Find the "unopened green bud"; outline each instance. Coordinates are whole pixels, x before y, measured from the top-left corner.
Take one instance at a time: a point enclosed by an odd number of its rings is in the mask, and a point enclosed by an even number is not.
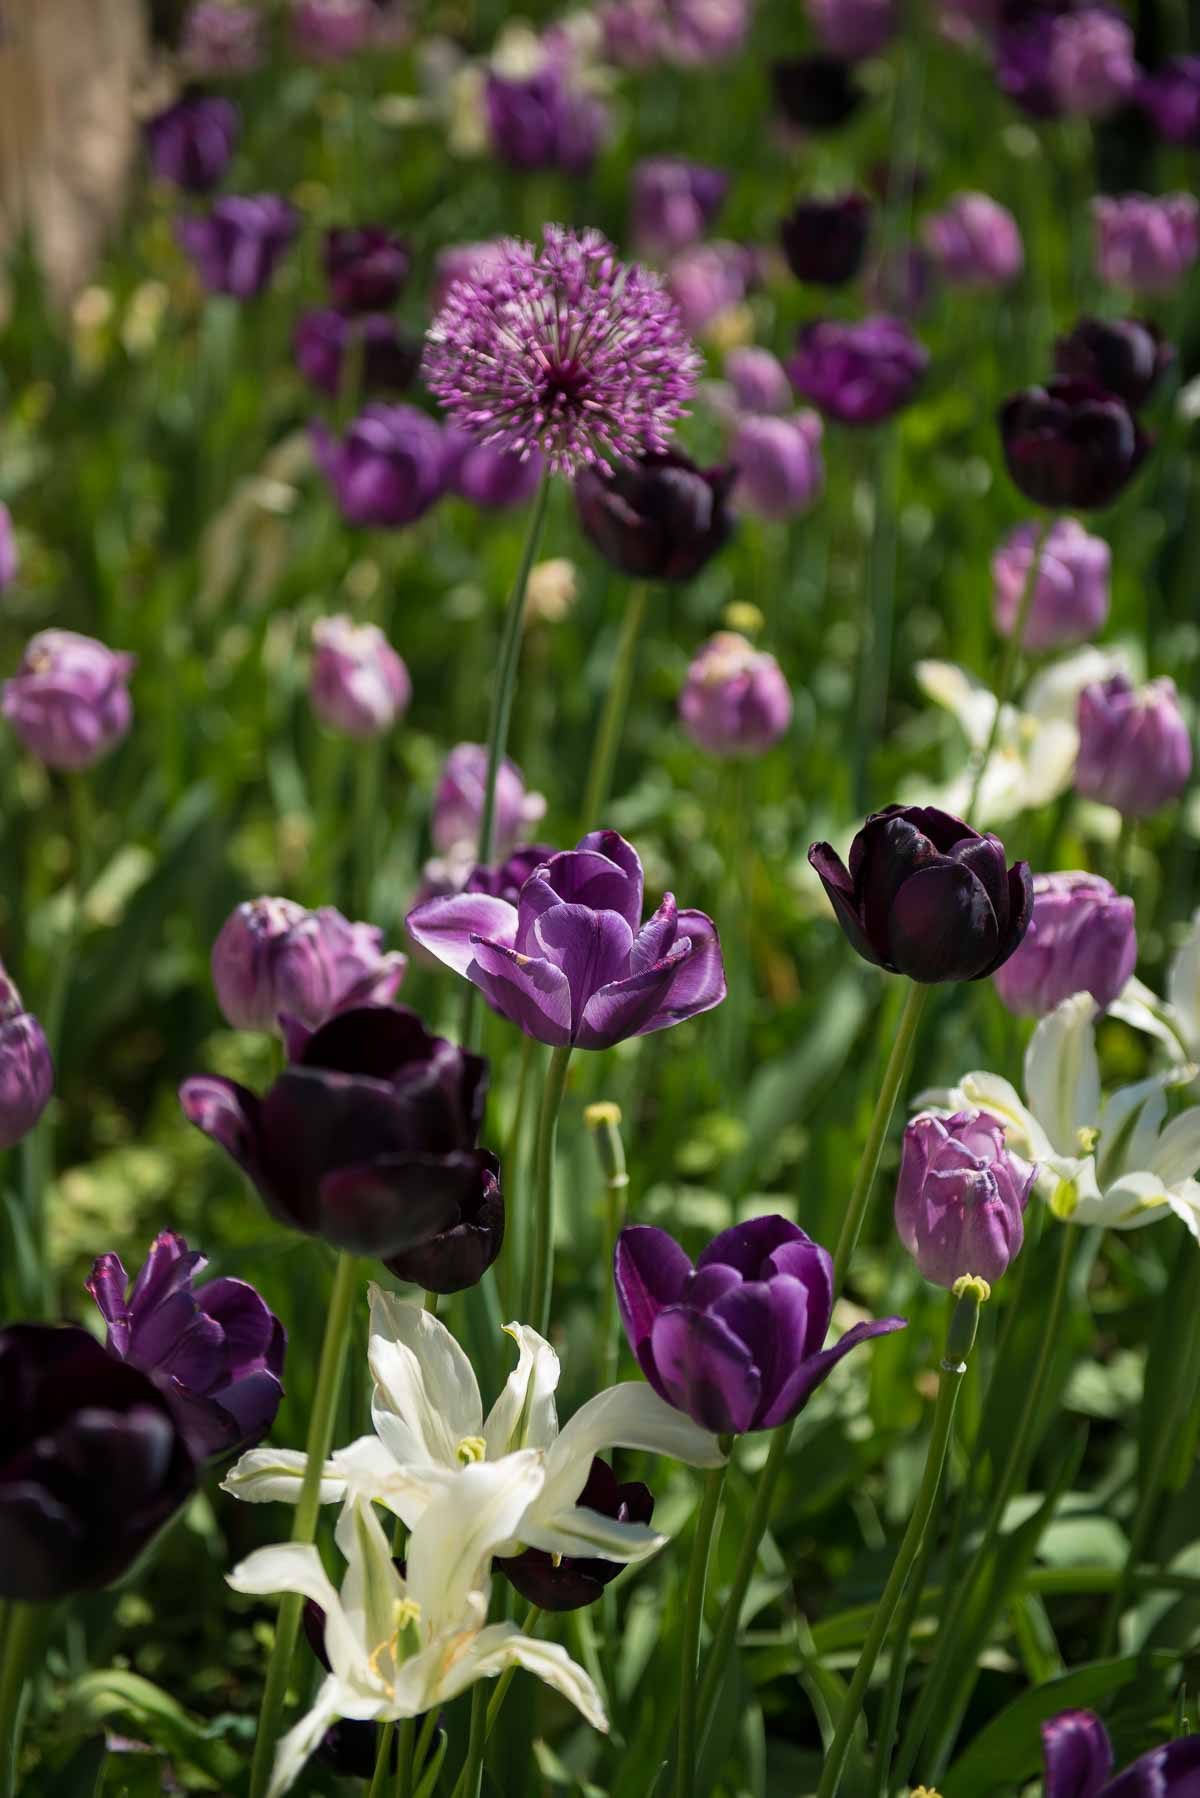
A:
[[[732,601],[723,610],[723,621],[728,628],[749,637],[755,636],[764,628],[765,618],[761,608],[749,601]]]
[[[625,1187],[628,1183],[624,1148],[620,1132],[621,1114],[619,1106],[612,1102],[602,1101],[587,1106],[584,1113],[585,1121],[592,1132],[597,1152],[609,1188]]]
[[[986,1281],[976,1276],[964,1275],[956,1281],[952,1290],[956,1302],[948,1326],[942,1367],[945,1372],[963,1373],[976,1336],[980,1306],[990,1297],[990,1287]]]

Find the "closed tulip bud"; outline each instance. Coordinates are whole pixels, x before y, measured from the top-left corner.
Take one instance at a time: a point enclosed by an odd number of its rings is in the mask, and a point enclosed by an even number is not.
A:
[[[732,348],[724,357],[724,375],[732,388],[737,407],[745,413],[776,415],[785,414],[791,410],[793,397],[790,383],[783,365],[770,351],[753,345]]]
[[[606,1587],[621,1571],[622,1563],[607,1558],[553,1555],[541,1549],[527,1548],[515,1556],[495,1558],[493,1562],[520,1595],[546,1612],[572,1612],[599,1601]],[[608,1463],[594,1456],[586,1482],[574,1504],[620,1523],[650,1525],[655,1501],[648,1487],[640,1482],[619,1483]]]
[[[411,255],[407,242],[384,227],[367,226],[355,228],[334,228],[326,232],[323,251],[325,273],[333,303],[341,312],[353,314],[385,311],[395,302],[407,281],[411,266]]]
[[[218,1004],[233,1028],[278,1032],[281,1017],[314,1029],[340,1010],[368,1004],[389,1003],[404,975],[405,957],[397,952],[382,952],[382,931],[366,923],[352,923],[330,906],[312,912],[288,899],[263,897],[238,906],[221,929],[212,950],[212,973]]]
[[[1151,1798],[1192,1798],[1200,1783],[1200,1735],[1189,1734],[1152,1748],[1115,1777],[1113,1748],[1102,1722],[1092,1711],[1079,1710],[1063,1712],[1041,1724],[1044,1763],[1042,1798]]]
[[[0,1149],[10,1149],[32,1130],[44,1111],[53,1090],[54,1070],[50,1052],[42,1026],[36,1017],[25,1009],[14,983],[0,967]]]
[[[431,417],[410,405],[369,404],[338,441],[320,424],[310,427],[316,458],[332,489],[343,518],[352,525],[397,528],[416,521],[441,497],[445,486],[445,447],[441,428]]]
[[[1187,785],[1192,770],[1192,739],[1179,707],[1175,684],[1168,676],[1156,679],[1136,691],[1123,675],[1114,675],[1110,679],[1087,686],[1079,696],[1077,721],[1080,741],[1075,773],[1076,791],[1113,807],[1129,819],[1149,816],[1177,797]]]
[[[883,314],[852,323],[824,319],[800,329],[795,353],[786,366],[793,386],[827,416],[849,425],[870,425],[891,416],[910,401],[928,364],[928,353],[902,320]]]
[[[298,229],[298,215],[289,203],[277,195],[262,194],[254,196],[228,196],[214,202],[208,213],[187,215],[176,220],[176,235],[208,291],[247,300],[265,290]]]
[[[165,1231],[154,1240],[147,1259],[129,1290],[125,1268],[116,1253],[103,1254],[95,1263],[86,1286],[108,1325],[106,1347],[120,1360],[160,1377],[160,1384],[196,1461],[203,1461],[255,1445],[267,1435],[284,1394],[281,1382],[286,1344],[286,1331],[251,1285],[234,1278],[215,1279],[195,1290],[194,1279],[207,1263],[203,1254],[189,1250],[184,1237]]]
[[[756,649],[748,640],[732,631],[721,631],[711,638],[692,662],[679,703],[679,716],[687,733],[698,746],[717,756],[753,756],[767,751],[786,734],[792,715],[792,693],[774,656]]]
[[[1193,147],[1200,146],[1200,56],[1185,56],[1172,59],[1140,82],[1136,98],[1160,138],[1169,143]]]
[[[350,354],[357,358],[357,383],[364,395],[395,394],[410,387],[420,366],[421,344],[385,313],[351,318],[332,308],[310,309],[300,315],[293,332],[293,351],[298,369],[314,387],[336,399],[348,374]]]
[[[821,133],[838,129],[852,117],[866,97],[850,61],[827,54],[818,53],[773,63],[771,72],[773,92],[777,109],[786,125],[802,133]]]
[[[45,1603],[107,1586],[126,1572],[173,1513],[193,1494],[196,1477],[194,1462],[164,1394],[147,1374],[112,1357],[90,1333],[78,1327],[23,1323],[0,1330],[0,1391],[4,1396],[4,1427],[0,1453],[0,1598]]]
[[[1084,316],[1055,346],[1055,367],[1058,374],[1079,381],[1089,382],[1119,397],[1134,413],[1147,402],[1164,371],[1175,361],[1175,350],[1152,322],[1133,319],[1104,320]]]
[[[151,162],[158,177],[192,194],[209,192],[220,183],[232,159],[240,131],[239,111],[230,101],[216,96],[188,95],[146,122],[145,135]]]
[[[895,1224],[902,1243],[926,1279],[950,1290],[962,1276],[973,1275],[991,1284],[998,1280],[1020,1251],[1023,1240],[1023,1214],[1037,1170],[1008,1153],[1003,1125],[988,1113],[961,1113],[945,1118],[927,1115],[916,1118],[905,1130],[895,1201]]]
[[[368,739],[388,731],[407,709],[413,692],[406,666],[376,625],[356,623],[348,616],[338,615],[314,622],[312,634],[314,649],[310,678],[310,700],[316,716],[330,728],[354,738]]]
[[[483,444],[453,427],[446,427],[444,437],[446,456],[446,479],[448,488],[474,504],[487,509],[509,509],[522,505],[533,496],[542,477],[544,465],[541,455],[535,450],[524,456],[490,444]]]
[[[1133,93],[1140,73],[1135,59],[1133,31],[1122,17],[1102,7],[1086,7],[1054,17],[1049,43],[1049,78],[1059,105],[1065,113],[1096,119],[1106,117]]]
[[[975,290],[1008,285],[1020,275],[1025,261],[1020,230],[1012,213],[985,194],[969,192],[957,194],[942,210],[926,219],[921,235],[942,276],[950,284]]]
[[[1003,451],[1010,478],[1021,492],[1036,503],[1055,508],[1092,509],[1111,505],[1133,478],[1148,453],[1149,441],[1125,404],[1114,395],[1081,381],[1057,379],[1011,396],[1000,409],[999,420]]]
[[[356,55],[368,46],[374,33],[378,11],[372,0],[292,0],[292,34],[298,50],[302,55],[318,61],[337,61]]]
[[[677,308],[684,328],[694,334],[704,331],[744,299],[753,279],[753,267],[748,253],[740,246],[724,242],[709,242],[692,246],[673,256],[666,274],[666,288]]]
[[[1032,911],[1032,881],[1027,862],[1006,869],[1004,846],[994,834],[981,835],[959,819],[934,808],[895,805],[871,816],[854,838],[847,868],[828,844],[813,844],[808,854],[850,944],[869,962],[923,983],[980,979],[994,972],[1014,951],[1026,933]]]
[[[659,157],[641,160],[632,171],[632,234],[641,254],[668,255],[700,240],[712,224],[730,183],[727,175],[718,169],[677,157]]]
[[[132,704],[126,683],[136,663],[134,656],[112,651],[95,639],[67,630],[49,629],[36,634],[28,644],[16,675],[4,684],[0,707],[26,750],[53,769],[71,771],[87,769],[104,756],[128,733],[132,720]]]
[[[10,510],[0,502],[0,595],[15,582],[19,572],[20,563]]]
[[[1097,271],[1102,281],[1137,292],[1165,294],[1175,289],[1200,256],[1200,201],[1190,193],[1179,192],[1155,198],[1137,193],[1119,197],[1097,197],[1092,201]]]
[[[1108,615],[1111,552],[1106,541],[1090,534],[1074,519],[1058,519],[1042,546],[1035,586],[1026,617],[1022,648],[1035,653],[1086,640],[1100,631]],[[992,558],[994,619],[1001,634],[1009,637],[1014,630],[1028,574],[1041,532],[1033,523],[1014,528]]]
[[[460,846],[477,843],[483,810],[489,753],[483,745],[466,743],[456,745],[446,757],[434,795],[431,830],[434,847],[445,856]],[[528,791],[520,768],[506,757],[498,768],[495,795],[493,851],[501,856],[512,849],[545,814],[546,802],[541,794]]]
[[[1032,921],[1023,942],[993,978],[997,992],[1007,1009],[1019,1015],[1044,1016],[1066,999],[1077,992],[1089,992],[1103,1011],[1112,1003],[1133,973],[1137,957],[1134,901],[1120,896],[1106,880],[1082,871],[1035,875]]]
[[[228,0],[195,0],[184,21],[180,52],[182,64],[194,75],[213,77],[248,73],[258,67],[263,58],[262,13],[256,5],[235,4]]]
[[[870,230],[871,204],[865,195],[853,192],[829,200],[809,199],[798,202],[780,224],[780,240],[792,274],[804,282],[833,286],[843,285],[854,279],[861,267]]]
[[[790,417],[748,416],[740,421],[731,446],[731,459],[737,470],[734,504],[766,518],[784,519],[809,509],[820,495],[824,485],[824,466],[821,454],[822,421],[814,411],[802,411]]]
[[[679,452],[643,455],[636,462],[618,465],[606,476],[586,467],[580,470],[574,484],[579,521],[586,537],[614,567],[626,574],[669,581],[683,581],[697,574],[728,540],[734,527],[727,501],[735,477],[733,468],[724,467],[702,470]]]
[[[824,49],[836,56],[850,60],[862,59],[876,54],[886,47],[895,33],[897,22],[894,0],[807,0],[807,10],[814,29]]]

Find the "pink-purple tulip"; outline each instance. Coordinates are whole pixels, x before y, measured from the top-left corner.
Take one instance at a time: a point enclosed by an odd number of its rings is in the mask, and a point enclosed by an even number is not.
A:
[[[1113,1778],[1114,1758],[1111,1743],[1101,1720],[1092,1711],[1065,1711],[1041,1724],[1044,1763],[1043,1798],[1195,1798],[1200,1789],[1200,1734],[1180,1736],[1143,1754],[1124,1771]]]
[[[372,0],[293,0],[291,24],[294,41],[300,54],[319,61],[338,61],[357,54],[369,46],[375,31],[379,11]]]
[[[367,923],[352,923],[331,906],[311,911],[288,899],[263,897],[240,904],[225,922],[212,947],[212,974],[218,1003],[228,1023],[237,1029],[279,1032],[282,1018],[313,1030],[340,1011],[365,1005],[390,1003],[403,977],[407,960],[400,952],[382,950],[382,931]]]
[[[53,1090],[54,1072],[52,1058],[41,1023],[24,1006],[17,988],[0,966],[0,1150],[11,1148],[33,1129],[44,1111]]]
[[[1080,741],[1075,773],[1076,791],[1113,807],[1127,818],[1145,818],[1179,796],[1189,781],[1192,765],[1191,735],[1180,710],[1174,681],[1163,676],[1136,690],[1124,675],[1087,686],[1079,696],[1077,721]]]
[[[1178,192],[1159,197],[1135,193],[1117,197],[1099,196],[1092,201],[1095,236],[1096,269],[1102,281],[1137,292],[1159,294],[1172,292],[1200,257],[1200,201],[1190,193]]]
[[[1090,873],[1074,871],[1035,875],[1033,884],[1034,900],[1032,920],[1023,942],[993,977],[996,990],[1007,1009],[1019,1015],[1043,1016],[1076,992],[1089,992],[1103,1010],[1112,1003],[1133,973],[1137,955],[1134,901],[1120,896],[1108,881]]]
[[[725,355],[723,372],[732,389],[737,408],[746,413],[780,415],[791,410],[793,399],[792,389],[783,365],[773,353],[759,346],[747,345],[733,348]]]
[[[1106,541],[1087,532],[1078,521],[1067,517],[1055,523],[1043,545],[1023,635],[1022,648],[1035,653],[1083,641],[1098,633],[1108,616],[1111,552]],[[1001,635],[1011,636],[1040,534],[1038,526],[1028,523],[1017,526],[999,547],[992,560],[994,618]]]
[[[484,744],[460,743],[449,752],[441,770],[433,801],[431,836],[435,847],[443,856],[478,842],[484,803],[488,756]],[[545,814],[546,803],[542,794],[528,791],[520,768],[506,757],[498,768],[495,794],[493,853],[500,858],[511,852]]]
[[[0,595],[14,583],[19,573],[20,561],[11,514],[8,507],[0,501]]]
[[[375,624],[358,623],[343,614],[315,621],[312,632],[313,648],[309,693],[314,714],[329,728],[356,739],[368,739],[388,731],[406,710],[413,694],[406,665]]]
[[[181,63],[191,73],[205,78],[249,73],[259,66],[263,57],[263,14],[258,6],[232,3],[228,0],[195,0],[184,20],[180,50]]]
[[[679,715],[685,731],[700,748],[720,757],[753,756],[764,753],[784,737],[792,719],[792,693],[776,659],[737,633],[723,630],[708,641],[693,660],[679,702]]]
[[[713,223],[729,185],[729,177],[721,170],[678,157],[657,157],[642,160],[634,166],[631,185],[632,235],[641,255],[667,256],[699,241]]]
[[[116,746],[129,730],[132,720],[132,704],[127,684],[136,662],[134,656],[111,650],[97,640],[72,631],[51,628],[35,634],[27,646],[16,675],[4,684],[0,708],[25,748],[48,767],[75,772],[90,767]]]
[[[1004,1126],[991,1114],[962,1112],[946,1118],[924,1115],[913,1120],[905,1130],[894,1207],[895,1223],[901,1242],[927,1280],[949,1289],[963,1276],[974,1276],[994,1284],[1020,1252],[1023,1240],[1023,1215],[1037,1169],[1015,1158],[1007,1149]]]
[[[1076,11],[1064,11],[1055,16],[1049,42],[1048,76],[1061,110],[1066,113],[1094,119],[1106,117],[1133,94],[1140,72],[1135,59],[1133,30],[1124,18],[1105,7],[1085,6]]]
[[[943,209],[925,220],[921,237],[946,283],[975,290],[1005,286],[1020,276],[1025,261],[1020,230],[1013,213],[985,194],[967,191],[954,196]]]
[[[852,61],[875,55],[886,47],[896,31],[897,17],[894,0],[807,0],[807,10],[814,29],[824,49],[837,57]]]
[[[734,506],[769,519],[785,519],[810,509],[824,488],[824,465],[821,452],[823,426],[819,414],[807,409],[786,417],[744,416],[739,423],[731,444],[730,459],[738,474],[733,496]]]

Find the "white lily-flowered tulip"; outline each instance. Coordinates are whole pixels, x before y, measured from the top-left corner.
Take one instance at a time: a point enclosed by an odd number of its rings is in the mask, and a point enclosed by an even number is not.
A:
[[[369,1361],[375,1383],[372,1412],[376,1436],[363,1438],[333,1456],[323,1471],[321,1501],[335,1502],[354,1492],[382,1504],[411,1528],[460,1483],[465,1469],[478,1462],[500,1465],[515,1453],[536,1450],[544,1457],[544,1480],[497,1554],[509,1556],[528,1546],[553,1554],[636,1561],[657,1550],[666,1539],[646,1525],[616,1520],[576,1503],[598,1452],[615,1447],[648,1450],[700,1467],[718,1466],[725,1459],[715,1435],[702,1429],[639,1381],[618,1384],[588,1400],[560,1431],[555,1402],[560,1369],[557,1353],[536,1331],[515,1322],[505,1327],[519,1348],[518,1364],[486,1419],[472,1365],[452,1334],[424,1307],[371,1286]],[[222,1484],[233,1495],[249,1501],[297,1500],[305,1461],[302,1453],[260,1447],[243,1455]]]
[[[1173,957],[1168,970],[1166,1000],[1162,999],[1135,977],[1128,981],[1111,1008],[1111,1013],[1160,1041],[1176,1063],[1183,1064],[1200,1061],[1200,909],[1193,914],[1189,931]]]
[[[415,1717],[453,1699],[477,1681],[514,1666],[525,1667],[568,1698],[596,1730],[608,1730],[601,1699],[589,1676],[558,1645],[522,1635],[513,1623],[486,1624],[490,1560],[543,1488],[546,1473],[539,1451],[521,1451],[493,1464],[470,1464],[413,1528],[406,1550],[406,1576],[397,1571],[386,1535],[370,1502],[359,1494],[347,1498],[335,1536],[347,1566],[339,1591],[332,1586],[315,1547],[286,1543],[256,1551],[229,1573],[228,1582],[238,1592],[259,1596],[296,1592],[320,1606],[325,1615],[324,1648],[331,1667],[311,1709],[278,1745],[268,1798],[287,1792],[333,1722],[342,1718],[383,1722]]]
[[[1188,1083],[1198,1072],[1194,1065],[1176,1066],[1143,1081],[1103,1094],[1095,1042],[1096,1003],[1089,993],[1071,995],[1040,1021],[1027,1050],[1024,1065],[1025,1103],[1009,1082],[989,1072],[970,1072],[949,1092],[925,1094],[920,1105],[985,1111],[1001,1119],[1012,1151],[1038,1164],[1038,1188],[1060,1219],[1121,1229],[1139,1228],[1174,1212],[1200,1241],[1200,1183],[1193,1177],[1200,1168],[1200,1107],[1192,1107],[1166,1123],[1168,1088]]]

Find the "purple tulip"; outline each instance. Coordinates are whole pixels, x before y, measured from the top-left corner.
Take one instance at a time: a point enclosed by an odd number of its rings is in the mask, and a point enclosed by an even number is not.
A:
[[[422,344],[387,314],[374,314],[351,318],[332,308],[306,310],[298,319],[293,334],[293,350],[298,369],[312,385],[333,398],[339,397],[351,350],[357,358],[358,386],[363,394],[397,393],[409,388],[419,371]]]
[[[1102,1010],[1107,1009],[1132,975],[1137,957],[1134,900],[1120,896],[1106,880],[1082,871],[1035,875],[1033,917],[1023,942],[993,978],[997,992],[1007,1009],[1018,1015],[1044,1016],[1076,992],[1089,992]]]
[[[483,744],[460,743],[451,750],[444,762],[434,796],[431,826],[432,841],[439,852],[446,856],[464,845],[477,844],[483,811],[489,752]],[[544,815],[546,807],[543,795],[528,791],[520,768],[506,757],[498,767],[495,800],[493,851],[501,857],[513,848]]]
[[[16,581],[20,568],[20,562],[11,515],[8,507],[0,502],[0,595]]]
[[[301,54],[317,61],[338,61],[358,54],[369,45],[374,34],[378,15],[373,0],[293,0],[291,23],[294,40]]]
[[[677,157],[657,157],[640,160],[634,167],[631,185],[632,235],[641,255],[665,256],[697,243],[711,226],[728,189],[729,178],[722,170]]]
[[[471,870],[461,890],[468,893],[480,893],[505,900],[516,907],[522,887],[536,868],[548,862],[557,851],[544,845],[528,844],[517,848],[502,862],[490,865],[478,864]]]
[[[327,727],[357,739],[370,739],[389,730],[408,707],[412,694],[411,681],[404,663],[375,624],[360,624],[344,614],[315,621],[312,633],[314,651],[310,673],[309,696],[314,713]]]
[[[5,971],[0,966],[0,1150],[11,1148],[28,1134],[38,1122],[53,1092],[54,1068],[50,1051],[41,1023],[24,1006],[17,988]]]
[[[853,280],[861,269],[870,230],[872,204],[862,193],[852,192],[830,199],[811,198],[797,202],[781,222],[779,230],[781,244],[791,272],[802,282],[839,287]]]
[[[182,63],[191,73],[206,77],[248,73],[258,67],[263,58],[262,13],[256,5],[232,4],[228,0],[195,0],[184,21],[180,53]]]
[[[1172,59],[1140,82],[1136,97],[1160,138],[1169,143],[1193,147],[1200,146],[1200,56],[1185,56]]]
[[[1045,1798],[1195,1798],[1200,1791],[1200,1735],[1181,1736],[1142,1755],[1117,1777],[1112,1779],[1114,1760],[1110,1740],[1099,1718],[1091,1711],[1067,1711],[1041,1724],[1045,1769],[1042,1790]]]
[[[1086,640],[1100,631],[1108,615],[1111,552],[1106,541],[1087,532],[1074,518],[1058,519],[1044,542],[1021,647],[1035,653]],[[1041,529],[1029,522],[1013,529],[992,558],[993,612],[998,631],[1007,638],[1013,631]]]
[[[1046,119],[1058,116],[1061,110],[1058,91],[1051,74],[1051,60],[1054,32],[1053,16],[1035,11],[1000,30],[995,39],[995,63],[997,83],[1002,91],[1033,118]]]
[[[1095,238],[1096,269],[1102,281],[1138,292],[1161,294],[1173,291],[1200,257],[1200,201],[1190,193],[1179,192],[1155,198],[1138,193],[1117,197],[1097,196],[1092,203]]]
[[[852,841],[848,869],[828,844],[813,844],[807,857],[820,878],[842,929],[852,946],[867,961],[922,983],[980,979],[992,973],[1014,952],[1027,930],[1032,910],[1032,880],[1027,862],[1006,869],[1004,846],[994,834],[981,835],[960,820],[935,808],[894,805],[870,816]]]
[[[347,522],[359,526],[402,527],[422,516],[441,497],[445,486],[445,443],[440,426],[425,413],[407,405],[370,404],[337,441],[319,422],[311,427],[315,455],[334,492],[340,511]]]
[[[264,194],[253,196],[228,196],[215,201],[207,213],[180,217],[176,222],[176,237],[191,260],[208,291],[246,300],[259,294],[267,287],[277,266],[298,231],[298,215],[288,202],[276,195]]]
[[[604,475],[587,466],[579,471],[574,484],[578,518],[585,535],[612,566],[627,575],[678,582],[692,578],[725,545],[733,531],[733,521],[726,502],[735,477],[732,467],[699,468],[679,451],[643,455],[635,462],[621,463]]]
[[[0,1599],[49,1602],[109,1585],[130,1567],[169,1517],[193,1494],[195,1466],[164,1393],[148,1375],[110,1355],[90,1333],[79,1327],[24,1323],[0,1330],[0,1388],[4,1401],[4,1426],[0,1454]]]
[[[924,1115],[913,1120],[905,1130],[894,1207],[895,1221],[900,1240],[926,1280],[949,1289],[963,1276],[975,1276],[991,1284],[1000,1278],[1023,1247],[1023,1214],[1037,1170],[1008,1153],[1003,1124],[986,1112],[963,1112],[946,1118]]]
[[[824,466],[821,454],[822,419],[813,411],[801,411],[789,417],[745,416],[739,423],[731,447],[731,460],[738,473],[733,498],[736,506],[768,519],[784,519],[809,509],[820,496],[824,485]]]
[[[1015,486],[1028,498],[1046,507],[1088,509],[1105,507],[1115,500],[1138,472],[1151,444],[1122,400],[1088,383],[1066,379],[1053,379],[1044,386],[1027,389],[1008,398],[999,411],[999,425],[1006,466]]]
[[[706,66],[727,61],[742,49],[749,30],[751,15],[751,0],[665,0],[654,0],[664,26],[662,43],[665,59],[682,67]]]
[[[807,10],[815,32],[825,50],[837,57],[852,61],[876,55],[890,42],[897,28],[895,0],[807,0]]]
[[[312,912],[288,899],[263,897],[236,907],[215,939],[211,957],[214,986],[221,1011],[232,1028],[276,1032],[284,1018],[314,1030],[335,1014],[358,1006],[389,1003],[402,980],[407,960],[400,952],[382,952],[382,931],[368,923],[352,923],[330,906]]]
[[[543,457],[535,450],[524,457],[496,446],[482,443],[452,426],[446,426],[444,435],[446,479],[450,489],[477,506],[489,509],[509,509],[522,505],[532,498],[541,480],[544,468]]]
[[[491,1006],[533,1039],[552,1045],[604,1050],[623,1040],[669,1027],[716,1006],[726,996],[724,971],[716,928],[703,912],[679,909],[669,893],[651,918],[642,924],[643,874],[637,852],[613,830],[585,835],[575,850],[555,855],[527,879],[516,906],[478,893],[427,902],[408,914],[407,927],[416,942],[481,989]]]
[[[87,769],[106,754],[128,733],[132,720],[132,704],[126,683],[135,665],[134,656],[111,650],[95,639],[68,630],[50,629],[38,633],[29,641],[16,675],[4,684],[0,708],[25,748],[49,767],[70,772]]]
[[[821,133],[838,129],[852,117],[866,97],[857,79],[852,62],[822,52],[773,63],[771,71],[773,92],[777,109],[786,125],[801,133]]]
[[[975,289],[1005,286],[1017,278],[1023,269],[1024,257],[1020,229],[1012,213],[985,194],[967,191],[954,196],[942,210],[926,219],[921,235],[942,276],[949,284]]]
[[[1120,398],[1133,413],[1140,409],[1148,400],[1162,375],[1175,359],[1175,350],[1154,323],[1130,318],[1113,320],[1081,317],[1068,335],[1058,339],[1055,345],[1055,369],[1059,375],[1098,386]]]
[[[575,85],[563,60],[549,55],[538,70],[526,76],[510,78],[491,71],[486,80],[484,99],[489,135],[496,154],[513,168],[523,170],[555,168],[574,175],[587,174],[610,130],[609,111],[598,98]]]
[[[400,1258],[473,1221],[495,1205],[499,1167],[494,1156],[477,1147],[487,1086],[487,1062],[429,1034],[415,1013],[400,1007],[371,1006],[342,1012],[311,1035],[262,1098],[229,1079],[197,1075],[184,1082],[179,1095],[187,1119],[220,1145],[248,1176],[275,1220],[360,1255]]]
[[[1129,819],[1149,816],[1177,797],[1188,784],[1192,766],[1191,734],[1180,712],[1175,684],[1169,677],[1161,677],[1136,691],[1122,674],[1086,687],[1079,697],[1077,718],[1080,741],[1075,773],[1075,789],[1081,794],[1112,806]]]
[[[732,388],[737,407],[745,413],[776,415],[785,414],[792,409],[793,398],[791,386],[783,365],[769,350],[753,345],[734,347],[725,355],[724,374]]]
[[[185,1239],[171,1231],[159,1234],[131,1287],[124,1266],[115,1252],[97,1258],[86,1286],[108,1325],[106,1345],[111,1355],[157,1377],[196,1461],[204,1461],[255,1445],[267,1435],[281,1402],[286,1331],[252,1286],[236,1278],[219,1278],[194,1291],[193,1278],[207,1265],[205,1255],[189,1250]]]
[[[325,233],[323,254],[325,273],[334,305],[341,311],[350,314],[383,312],[395,302],[407,281],[411,266],[411,253],[406,241],[380,225],[355,228],[334,228]]]
[[[757,650],[742,635],[724,630],[710,639],[692,661],[679,702],[679,716],[686,732],[699,747],[717,756],[754,756],[769,750],[786,735],[792,716],[792,694],[778,663],[771,654]]]
[[[1049,44],[1049,78],[1061,109],[1066,113],[1093,119],[1106,117],[1133,94],[1140,72],[1134,56],[1134,35],[1128,23],[1117,14],[1102,7],[1086,6],[1077,11],[1063,12],[1054,18]]]
[[[823,320],[800,329],[796,352],[786,366],[795,389],[835,421],[851,425],[871,425],[891,416],[910,401],[928,365],[928,354],[903,320],[884,314],[853,322]]]
[[[628,1342],[646,1378],[658,1394],[703,1427],[724,1435],[773,1428],[792,1421],[840,1359],[863,1341],[906,1327],[903,1318],[891,1317],[854,1326],[832,1348],[822,1349],[833,1307],[832,1260],[826,1250],[781,1216],[763,1216],[726,1230],[711,1241],[694,1264],[670,1235],[656,1228],[628,1225],[619,1235],[613,1262],[617,1301]]]
[[[493,1568],[502,1572],[520,1595],[546,1612],[570,1612],[599,1601],[605,1588],[623,1568],[620,1562],[597,1557],[560,1556],[528,1547],[516,1556],[493,1558]],[[609,1464],[594,1456],[585,1486],[574,1500],[575,1504],[618,1522],[650,1525],[655,1501],[648,1487],[640,1482],[618,1483]]]
[[[209,192],[220,183],[233,157],[240,130],[239,110],[228,100],[214,96],[195,95],[186,96],[148,121],[144,133],[156,175],[189,193]]]
[[[751,257],[741,246],[722,241],[697,244],[680,252],[672,258],[666,273],[666,287],[679,312],[684,328],[693,335],[702,332],[727,310],[744,300],[752,279]]]

